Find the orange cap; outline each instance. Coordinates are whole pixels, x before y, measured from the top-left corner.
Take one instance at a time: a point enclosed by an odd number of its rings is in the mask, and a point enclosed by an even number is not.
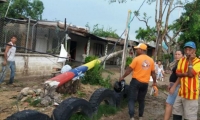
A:
[[[147,50],[147,45],[146,45],[143,43],[139,43],[138,45],[134,47],[136,49],[141,48],[139,49],[146,50]]]

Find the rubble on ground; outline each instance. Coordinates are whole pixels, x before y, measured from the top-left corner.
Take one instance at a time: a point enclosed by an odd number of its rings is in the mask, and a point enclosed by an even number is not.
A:
[[[61,96],[60,94],[55,92],[55,90],[50,92],[49,93],[47,89],[44,89],[46,90],[36,87],[38,86],[33,86],[32,88],[28,87],[23,88],[21,91],[19,97],[18,95],[18,100],[20,100],[22,102],[29,102],[29,104],[32,104],[36,106],[43,106],[45,107],[53,104],[57,104],[61,102]]]
[[[58,93],[67,94],[75,94],[80,87],[80,81],[78,80],[74,81],[70,81],[57,88],[56,86],[51,86],[51,87],[46,84],[47,85],[42,88],[44,89],[42,89],[37,86],[30,87],[26,87],[22,89],[19,96],[18,95],[18,100],[20,100],[22,102],[27,102],[32,105],[35,106],[42,106],[46,107],[50,105],[57,105],[62,102],[61,98],[62,96]]]

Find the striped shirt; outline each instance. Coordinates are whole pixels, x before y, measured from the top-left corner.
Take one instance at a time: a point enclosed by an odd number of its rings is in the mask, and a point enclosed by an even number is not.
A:
[[[198,77],[200,70],[200,60],[197,58],[196,57],[193,61],[193,67],[192,72],[194,76],[195,77],[189,78],[191,77],[180,77],[180,87],[178,95],[181,97],[192,100],[194,100],[198,99],[199,95],[199,82]],[[187,59],[188,58],[183,57],[185,58],[183,58],[179,60],[177,68],[176,73],[184,73],[188,72],[188,68],[189,62]]]

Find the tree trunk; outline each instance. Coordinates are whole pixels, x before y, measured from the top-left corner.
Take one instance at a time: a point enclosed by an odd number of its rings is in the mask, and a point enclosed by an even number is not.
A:
[[[161,60],[162,56],[162,38],[161,31],[160,31],[158,36],[157,41],[155,52],[155,60]]]
[[[171,59],[167,59],[166,62],[166,70],[170,70],[170,64],[169,60]]]
[[[162,40],[160,36],[159,38],[159,44],[158,49],[158,53],[157,57],[158,55],[158,60],[162,60],[163,53],[162,50]]]

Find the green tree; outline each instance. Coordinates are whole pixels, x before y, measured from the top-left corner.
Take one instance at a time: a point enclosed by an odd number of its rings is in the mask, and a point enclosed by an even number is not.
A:
[[[152,3],[155,3],[155,25],[156,23],[155,27],[151,28],[150,28],[148,24],[148,20],[151,18],[146,16],[148,15],[146,13],[142,14],[144,15],[143,18],[140,18],[140,12],[138,11],[133,12],[138,19],[138,20],[144,22],[147,28],[146,29],[140,28],[139,29],[137,32],[139,38],[141,38],[141,36],[140,34],[145,35],[145,37],[142,37],[143,38],[147,38],[150,40],[152,40],[153,39],[149,39],[149,36],[150,34],[151,36],[153,31],[153,38],[156,38],[157,43],[156,44],[156,49],[155,54],[156,58],[155,59],[159,59],[162,57],[162,53],[163,49],[161,45],[158,44],[162,44],[163,40],[165,41],[168,47],[171,47],[175,40],[176,42],[176,37],[179,35],[180,31],[181,30],[177,30],[177,32],[172,36],[169,34],[171,33],[169,30],[169,22],[170,14],[177,8],[181,7],[189,1],[185,0],[147,0],[148,5],[152,5]],[[109,0],[110,3],[116,2],[123,3],[127,1],[128,0]],[[181,26],[180,28],[176,28],[178,29],[182,29]],[[152,29],[155,28],[155,30]],[[166,51],[165,51],[163,52],[168,52]],[[158,55],[158,58],[157,57]]]
[[[22,18],[30,16],[33,19],[42,19],[41,15],[42,15],[44,9],[43,2],[39,0],[12,0],[11,3],[10,7],[7,14],[7,17],[16,18]],[[8,9],[9,1],[11,0],[8,0],[8,2],[3,4],[0,4],[0,9],[1,17],[4,17],[6,13],[7,7]]]
[[[97,25],[94,25],[92,30],[90,30],[91,33],[95,35],[100,37],[104,37],[117,38],[118,40],[119,37],[117,33],[116,34],[116,30],[113,30],[111,27],[107,29],[104,29],[103,25],[102,27],[99,27],[99,24],[95,24]],[[90,29],[88,22],[85,26],[89,28]]]
[[[137,35],[136,37],[142,39],[146,41],[156,41],[156,44],[155,59],[160,59],[165,58],[166,64],[167,67],[171,66],[170,63],[170,58],[172,57],[165,57],[173,53],[179,48],[179,44],[177,42],[177,38],[183,29],[184,31],[183,25],[187,20],[186,16],[182,21],[178,21],[181,23],[177,24],[178,23],[174,22],[171,24],[168,23],[171,14],[176,8],[183,7],[187,2],[188,1],[180,0],[148,0],[149,5],[150,4],[154,2],[156,3],[155,10],[155,27],[150,28],[148,24],[148,20],[152,17],[147,17],[147,15],[148,14],[144,13],[142,19],[139,11],[135,11],[134,13],[138,20],[145,23],[146,27],[147,28],[138,28],[140,29],[136,31]],[[168,48],[166,51],[162,46],[161,46],[164,41]]]
[[[176,22],[177,25],[180,25],[180,21],[188,20],[183,24],[183,30],[181,31],[182,33],[180,36],[179,41],[182,45],[186,42],[189,41],[193,41],[197,44],[195,45],[200,46],[200,23],[199,25],[200,21],[200,0],[196,0],[193,2],[189,3],[184,6],[185,10],[185,11],[180,18],[181,19],[177,19]],[[198,47],[197,48],[197,55],[200,55],[200,48]]]
[[[145,29],[140,27],[137,31],[136,29],[136,38],[139,39],[144,40],[146,43],[150,41],[156,41],[156,29],[154,28]]]

